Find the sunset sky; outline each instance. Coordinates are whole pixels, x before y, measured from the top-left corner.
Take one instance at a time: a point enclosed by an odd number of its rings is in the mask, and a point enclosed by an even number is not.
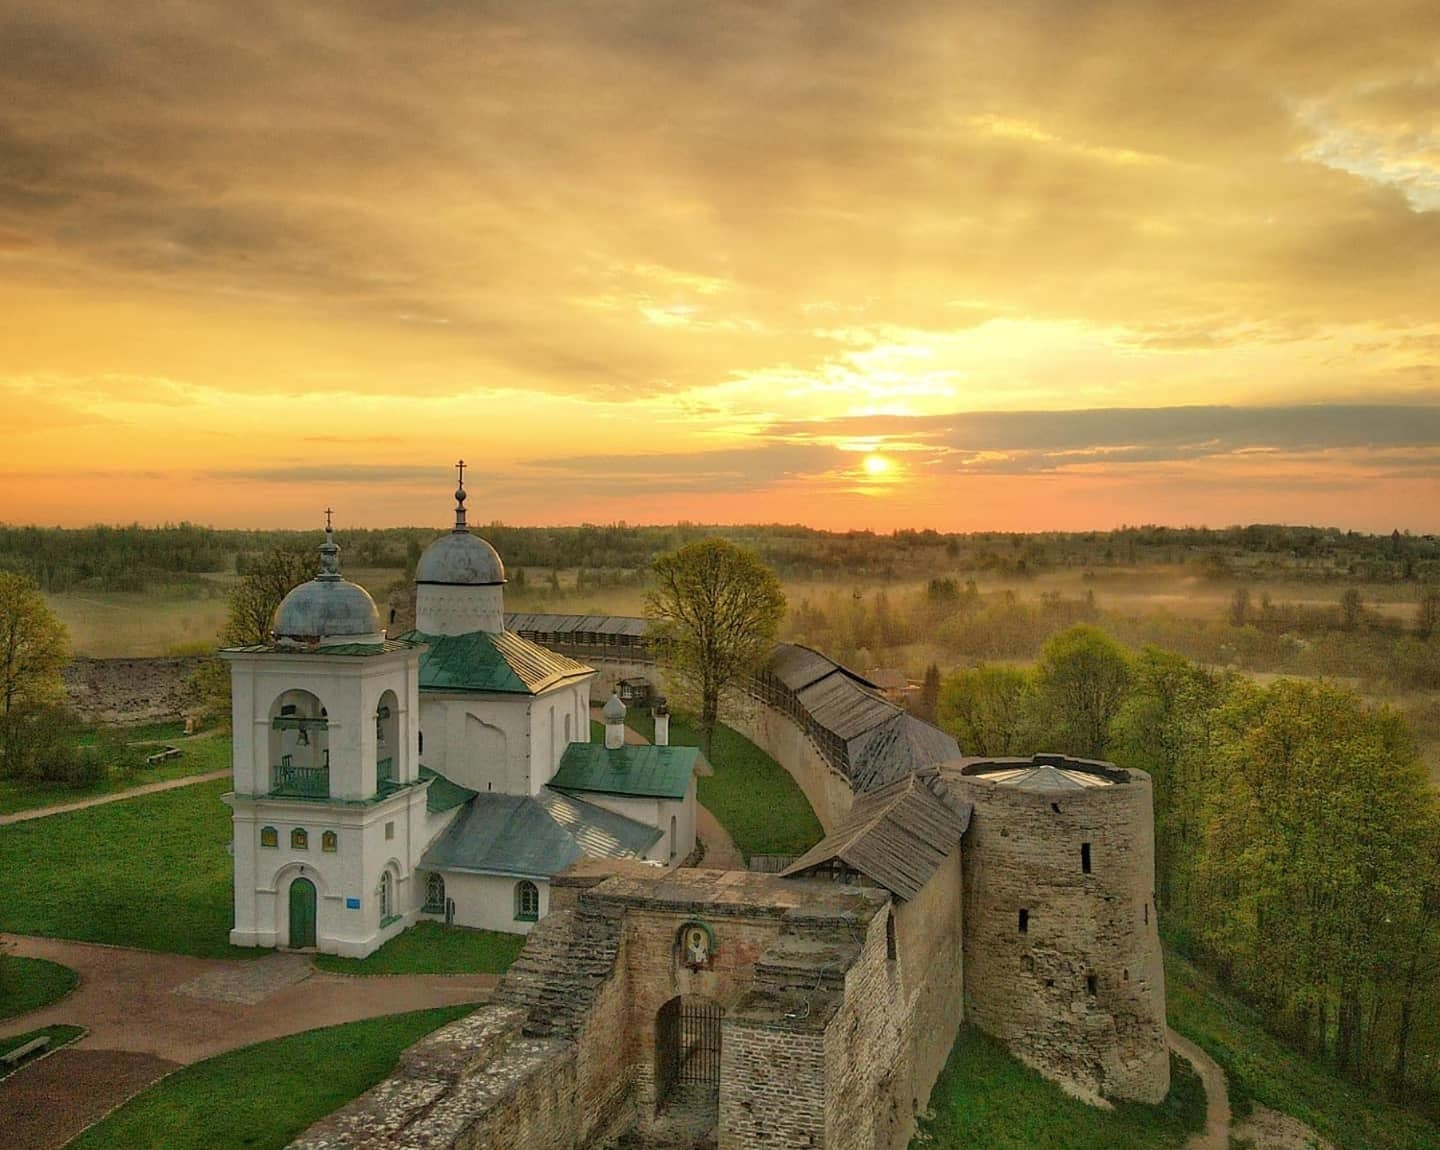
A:
[[[194,521],[224,526],[315,526],[329,503],[340,526],[447,522],[455,458],[470,461],[471,522],[801,522],[832,528],[1036,529],[1275,521],[1440,532],[1440,3],[999,1],[995,2],[514,3],[7,0],[0,13],[0,522]]]

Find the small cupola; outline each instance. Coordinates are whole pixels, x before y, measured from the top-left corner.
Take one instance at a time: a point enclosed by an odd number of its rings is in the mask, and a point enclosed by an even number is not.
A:
[[[627,709],[616,693],[612,692],[611,696],[604,706],[602,712],[605,725],[605,745],[607,749],[617,749],[623,746],[625,740],[624,725]]]
[[[334,540],[331,509],[326,508],[325,540],[319,548],[320,571],[315,578],[292,589],[278,607],[272,621],[272,632],[277,645],[300,648],[322,647],[343,643],[378,644],[384,640],[378,609],[366,589],[341,577],[339,567],[340,549]]]
[[[416,570],[417,606],[416,629],[429,634],[454,635],[483,631],[497,633],[503,631],[503,589],[506,579],[503,562],[491,544],[471,532],[467,524],[466,499],[463,477],[466,465],[463,459],[457,463],[458,480],[455,492],[455,522],[452,530],[429,545],[419,559]]]

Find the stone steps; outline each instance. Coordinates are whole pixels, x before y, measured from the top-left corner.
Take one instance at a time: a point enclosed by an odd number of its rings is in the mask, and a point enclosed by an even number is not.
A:
[[[618,912],[579,907],[550,913],[531,932],[525,946],[492,998],[494,1004],[521,1007],[526,1011],[522,1032],[527,1036],[577,1039],[597,990],[613,973],[620,948],[621,918]]]

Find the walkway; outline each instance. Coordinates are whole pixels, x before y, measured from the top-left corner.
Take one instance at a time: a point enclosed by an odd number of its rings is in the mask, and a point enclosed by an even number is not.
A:
[[[1203,1082],[1207,1101],[1205,1130],[1190,1137],[1184,1150],[1229,1150],[1231,1113],[1226,1080],[1223,1071],[1202,1048],[1171,1029],[1167,1033],[1169,1047],[1190,1063]]]
[[[60,962],[80,973],[80,984],[72,994],[49,1007],[0,1023],[0,1038],[54,1024],[84,1025],[90,1032],[77,1043],[0,1080],[0,1129],[6,1130],[5,1150],[52,1150],[72,1138],[79,1130],[174,1068],[242,1046],[314,1028],[412,1010],[484,1001],[499,980],[496,975],[349,977],[316,971],[305,956],[278,953],[251,960],[215,960],[27,936],[0,935],[0,942],[13,943],[15,954]]]
[[[107,804],[145,795],[230,777],[231,769],[225,768],[209,772],[153,783],[69,803],[25,810],[0,816],[0,826],[31,820]]]

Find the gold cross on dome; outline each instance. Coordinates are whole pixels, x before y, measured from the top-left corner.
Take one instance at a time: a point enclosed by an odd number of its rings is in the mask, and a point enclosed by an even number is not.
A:
[[[466,465],[465,461],[462,459],[457,462],[456,466],[458,471],[459,481],[459,485],[463,487],[463,475]]]
[[[325,509],[326,519],[326,530],[329,531],[333,530],[332,523],[332,519],[333,509],[328,507]]]

